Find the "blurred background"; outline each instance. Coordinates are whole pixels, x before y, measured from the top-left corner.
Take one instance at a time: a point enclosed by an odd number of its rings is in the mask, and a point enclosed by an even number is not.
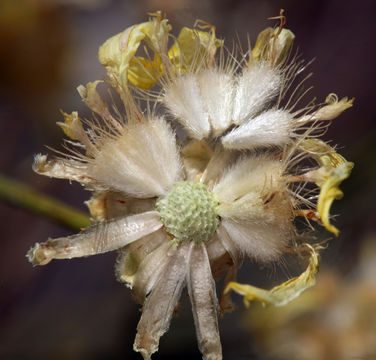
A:
[[[375,216],[376,134],[375,20],[376,2],[369,0],[352,1],[330,0],[301,1],[297,0],[200,0],[0,0],[0,173],[86,211],[83,202],[91,195],[78,184],[38,176],[30,170],[34,154],[47,151],[45,144],[58,149],[63,133],[54,123],[63,119],[58,109],[70,112],[77,109],[84,118],[90,116],[75,89],[78,85],[104,78],[105,74],[97,59],[97,48],[109,37],[120,32],[129,26],[147,20],[146,13],[161,10],[166,14],[173,27],[172,33],[177,35],[181,26],[192,26],[196,18],[217,25],[217,36],[231,42],[237,35],[244,44],[248,33],[253,43],[261,30],[276,23],[266,19],[278,15],[280,8],[284,8],[288,26],[296,35],[295,46],[307,61],[316,58],[307,71],[315,72],[309,83],[315,86],[310,95],[322,102],[330,92],[356,98],[354,106],[333,122],[324,138],[339,146],[340,153],[356,164],[351,177],[341,185],[346,197],[334,204],[333,212],[340,215],[334,223],[342,230],[339,237],[330,241],[329,249],[324,253],[317,286],[287,308],[271,309],[252,304],[250,310],[245,311],[240,297],[236,297],[237,310],[220,320],[221,335],[225,359],[376,359],[376,220]],[[114,253],[89,258],[66,261],[54,261],[46,267],[33,268],[24,256],[33,243],[45,241],[49,237],[65,236],[74,232],[44,218],[0,200],[0,359],[142,359],[139,354],[133,353],[132,346],[140,313],[139,308],[132,300],[128,289],[116,281],[113,273]],[[179,314],[173,321],[169,332],[162,338],[159,352],[152,359],[200,359],[189,302],[184,295]],[[239,281],[269,288],[286,278],[286,270],[259,267],[249,263],[242,267]],[[318,233],[319,240],[327,238],[328,233]],[[292,274],[297,264],[292,263]]]

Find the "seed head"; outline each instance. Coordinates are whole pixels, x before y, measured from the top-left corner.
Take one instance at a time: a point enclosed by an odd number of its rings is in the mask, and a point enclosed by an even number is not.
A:
[[[218,203],[214,198],[212,193],[205,184],[191,181],[187,181],[174,184],[168,193],[157,200],[156,204],[156,208],[159,212],[161,216],[161,220],[164,225],[167,232],[174,236],[178,242],[182,242],[191,240],[197,243],[209,241],[212,238],[218,226],[219,222],[216,212],[216,207]]]

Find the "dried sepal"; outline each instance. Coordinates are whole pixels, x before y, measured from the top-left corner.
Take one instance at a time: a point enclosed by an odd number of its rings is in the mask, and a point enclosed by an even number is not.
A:
[[[140,260],[138,252],[133,253],[131,258],[135,267],[137,259],[141,261],[132,279],[132,295],[136,302],[142,304],[144,300],[161,276],[168,264],[168,254],[173,246],[174,246],[172,242],[167,240],[167,234],[164,234],[165,237],[163,242],[155,249]]]
[[[191,241],[188,262],[187,284],[189,296],[191,301],[194,320],[199,348],[205,359],[210,360],[222,360],[222,349],[219,335],[218,322],[218,313],[219,307],[217,298],[215,282],[212,275],[208,256],[205,244],[198,245]]]
[[[220,242],[230,256],[232,261],[232,265],[229,268],[225,276],[224,281],[221,297],[219,302],[220,306],[220,312],[222,316],[226,312],[230,312],[234,310],[235,306],[232,301],[231,292],[224,293],[229,283],[236,282],[237,272],[243,260],[242,254],[239,248],[231,239],[223,226],[220,226],[217,230],[217,234],[219,242]]]
[[[168,264],[164,272],[160,277],[143,304],[142,315],[137,327],[137,332],[133,348],[136,352],[140,352],[145,360],[150,360],[152,354],[158,350],[160,337],[167,331],[174,311],[177,305],[182,291],[186,283],[186,277],[188,265],[189,243],[183,243],[178,247],[172,246],[166,257]]]
[[[133,287],[134,279],[140,265],[147,256],[163,244],[166,240],[167,235],[163,228],[151,234],[146,236],[124,248],[120,249],[115,266],[115,274],[118,280],[131,288]]]
[[[30,262],[34,265],[44,265],[48,263],[53,259],[70,259],[76,257],[88,256],[115,250],[119,248],[127,245],[139,239],[144,236],[154,232],[161,228],[162,224],[159,220],[159,214],[155,211],[149,211],[151,212],[131,216],[110,221],[98,223],[87,228],[78,234],[66,237],[51,239],[41,244],[37,243],[29,251],[27,255]]]
[[[99,182],[87,175],[87,169],[86,165],[74,160],[68,160],[66,161],[58,159],[47,161],[47,155],[38,154],[34,156],[33,171],[41,175],[57,178],[63,179],[67,179],[76,181],[86,186],[91,189],[95,189],[99,190],[103,188]]]
[[[318,253],[316,251],[311,245],[305,244],[309,249],[311,254],[310,255],[309,263],[307,269],[302,274],[287,281],[275,287],[268,291],[260,288],[249,285],[245,285],[234,282],[230,283],[225,290],[226,293],[232,290],[241,295],[244,296],[244,303],[247,308],[250,301],[257,301],[263,304],[270,304],[276,306],[284,306],[299,296],[304,291],[315,285],[315,276],[318,271],[319,267]]]

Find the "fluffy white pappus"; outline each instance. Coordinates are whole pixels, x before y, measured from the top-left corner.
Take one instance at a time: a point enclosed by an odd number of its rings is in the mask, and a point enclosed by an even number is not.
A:
[[[232,111],[234,98],[234,81],[233,76],[218,69],[209,69],[199,73],[199,82],[201,94],[206,106],[206,110],[209,115],[209,120],[211,127],[212,134],[215,138],[220,135],[231,125],[232,119]]]
[[[250,66],[245,68],[237,80],[236,89],[234,94],[233,111],[232,119],[235,124],[239,125],[246,122],[266,107],[267,104],[279,93],[282,82],[282,77],[281,70],[270,65],[264,62],[256,62]]]
[[[109,190],[118,191],[134,197],[145,198],[159,196],[167,191],[173,183],[180,179],[182,170],[174,132],[163,118],[153,118],[148,121],[140,122],[128,127],[124,133],[115,139],[108,139],[99,150],[94,159],[89,159],[88,170],[89,175],[107,186]]]
[[[261,198],[263,196],[281,189],[284,184],[282,180],[283,168],[282,162],[273,158],[268,154],[259,155],[255,155],[248,157],[239,159],[236,163],[225,172],[213,188],[213,192],[220,203],[228,203],[233,202],[250,193],[254,193]]]
[[[270,155],[262,155],[240,159],[232,168],[231,166],[214,187],[213,191],[219,202],[216,213],[224,219],[231,219],[237,221],[249,221],[265,226],[278,222],[285,225],[291,222],[293,217],[292,208],[292,201],[286,184],[283,177],[283,163],[270,157]]]
[[[291,140],[293,133],[295,123],[292,115],[288,111],[272,109],[264,112],[233,130],[228,134],[222,138],[222,143],[225,148],[234,149],[251,149],[256,147],[273,146],[282,146],[288,144]]]
[[[282,255],[292,236],[292,232],[290,228],[285,226],[281,226],[278,222],[267,225],[249,222],[237,222],[228,219],[224,219],[221,224],[221,225],[226,231],[231,239],[238,248],[240,252],[257,261],[266,263],[277,260]]]
[[[171,113],[184,127],[191,137],[199,140],[209,135],[210,131],[209,115],[208,115],[200,90],[198,80],[196,74],[187,74],[181,77],[176,77],[174,81],[169,86],[165,91],[163,101],[165,105]]]
[[[162,101],[176,119],[184,126],[191,137],[199,140],[210,135],[217,138],[233,124],[239,125],[248,122],[251,118],[264,109],[273,97],[279,92],[282,81],[281,70],[264,63],[256,63],[249,67],[246,67],[240,75],[236,76],[230,68],[226,70],[220,68],[202,69],[195,73],[189,73],[174,79],[166,88]]]

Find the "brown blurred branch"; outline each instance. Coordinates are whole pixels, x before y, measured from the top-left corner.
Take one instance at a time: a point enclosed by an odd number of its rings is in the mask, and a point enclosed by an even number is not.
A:
[[[72,207],[52,197],[46,195],[35,190],[29,186],[9,178],[0,175],[0,199],[12,205],[23,208],[46,218],[57,222],[64,226],[65,226],[74,230],[79,230],[90,225],[90,220],[88,215],[83,212]]]

